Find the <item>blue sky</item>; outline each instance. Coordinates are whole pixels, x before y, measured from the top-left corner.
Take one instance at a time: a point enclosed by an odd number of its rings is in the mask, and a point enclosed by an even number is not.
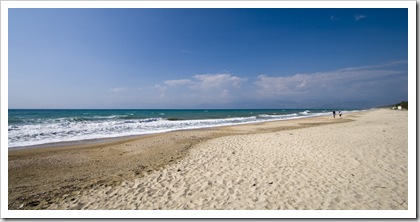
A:
[[[396,103],[408,99],[408,41],[407,9],[343,9],[9,9],[9,108],[365,108]]]

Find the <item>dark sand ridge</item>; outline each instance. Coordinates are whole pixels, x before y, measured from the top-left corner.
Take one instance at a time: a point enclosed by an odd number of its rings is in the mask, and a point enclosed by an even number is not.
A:
[[[19,209],[45,209],[53,203],[59,203],[64,199],[77,198],[76,191],[93,189],[98,186],[108,186],[119,184],[123,181],[129,181],[142,176],[146,172],[150,172],[161,169],[165,165],[174,163],[186,156],[195,145],[206,140],[229,135],[236,135],[262,133],[296,129],[328,124],[341,123],[351,121],[359,115],[354,113],[341,118],[334,119],[330,116],[271,122],[233,126],[180,131],[126,138],[122,138],[111,142],[66,146],[20,149],[10,149],[8,159],[8,210]]]

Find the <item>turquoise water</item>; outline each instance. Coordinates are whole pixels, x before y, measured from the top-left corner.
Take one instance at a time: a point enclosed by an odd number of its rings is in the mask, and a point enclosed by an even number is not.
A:
[[[197,110],[162,110],[120,110],[78,110],[74,109],[62,110],[40,110],[18,109],[8,109],[8,138],[9,148],[16,147],[36,145],[59,142],[66,142],[90,139],[108,138],[126,136],[158,133],[177,130],[192,129],[260,122],[301,118],[316,116],[331,115],[332,110],[308,109],[261,109],[217,110],[213,109],[207,110],[203,109]],[[355,110],[343,110],[344,114]]]

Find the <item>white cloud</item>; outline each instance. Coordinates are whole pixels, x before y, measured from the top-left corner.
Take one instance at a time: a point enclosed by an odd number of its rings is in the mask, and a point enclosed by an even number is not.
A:
[[[325,104],[331,101],[339,101],[344,103],[348,101],[364,101],[366,105],[373,102],[384,103],[392,98],[404,96],[404,91],[407,91],[407,61],[395,61],[383,64],[355,67],[350,67],[324,72],[301,73],[284,76],[259,75],[252,81],[227,73],[205,74],[195,75],[188,78],[168,80],[154,86],[159,93],[151,94],[149,100],[159,104],[166,104],[170,107],[188,108],[207,107],[217,108],[242,106],[251,107],[258,104],[269,107],[282,106],[293,106],[309,104],[315,106],[321,103]]]
[[[360,14],[356,14],[355,16],[354,14],[354,20],[356,21],[360,21],[360,20],[365,18],[368,16]]]
[[[223,87],[223,86],[230,85],[236,88],[239,88],[241,83],[246,80],[235,76],[233,76],[229,74],[206,74],[202,75],[196,75],[195,74],[194,79],[198,80],[195,83],[194,87],[200,89],[207,89]]]
[[[386,64],[381,66],[371,66],[347,68],[326,72],[321,72],[302,74],[297,74],[289,76],[271,77],[264,75],[260,75],[255,83],[256,87],[255,95],[261,98],[271,99],[276,98],[291,98],[295,99],[314,98],[318,99],[322,98],[343,97],[354,97],[363,92],[375,90],[382,86],[374,83],[379,83],[384,79],[389,79],[396,78],[400,74],[407,73],[404,71],[389,69],[383,69],[391,64]],[[367,85],[374,86],[376,87],[370,89],[362,88]]]
[[[116,93],[118,93],[126,91],[126,89],[122,87],[114,87],[116,88],[111,88],[110,91]]]
[[[226,98],[230,96],[229,94],[229,90],[225,89],[220,93],[220,95],[221,97]]]
[[[218,104],[225,104],[231,101],[241,93],[241,85],[247,80],[228,73],[217,73],[215,74],[203,74],[195,75],[188,79],[181,79],[167,80],[160,84],[155,85],[155,88],[159,90],[160,94],[159,98],[163,101],[162,98],[166,101],[177,101],[178,104]]]
[[[330,15],[330,20],[333,21],[337,21],[340,19],[334,15],[332,15],[331,17]]]
[[[168,80],[164,82],[166,85],[171,86],[186,85],[188,85],[194,83],[190,80],[188,79],[181,79],[177,80]]]
[[[246,81],[246,79],[224,73],[226,74],[205,74],[195,75],[190,79],[186,79],[168,80],[163,82],[169,87],[182,86],[186,86],[191,89],[200,90],[207,90],[214,89],[231,86],[239,89],[242,82]]]
[[[156,88],[158,89],[160,93],[159,96],[160,98],[164,98],[166,95],[167,87],[165,86],[159,85],[161,84],[156,84],[155,87]]]

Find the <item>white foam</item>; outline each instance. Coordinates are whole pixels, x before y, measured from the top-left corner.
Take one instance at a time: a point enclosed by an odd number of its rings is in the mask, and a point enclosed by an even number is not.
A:
[[[329,115],[329,112],[317,113],[310,113],[305,111],[306,114],[296,113],[281,115],[274,115],[262,114],[257,116],[243,117],[235,117],[220,119],[179,120],[171,121],[164,118],[128,119],[116,119],[112,116],[100,120],[90,121],[83,121],[66,118],[51,120],[47,120],[42,123],[36,124],[15,126],[13,125],[9,126],[8,134],[9,148],[44,144],[49,143],[78,141],[79,140],[96,139],[159,133],[178,130],[193,129],[222,126],[271,121],[302,118],[312,116],[316,116]]]
[[[304,115],[308,115],[310,112],[310,110],[306,110],[304,111],[299,113],[299,114]]]
[[[294,117],[299,115],[295,113],[293,113],[291,114],[276,115],[274,114],[262,114],[258,115],[258,117],[265,118],[269,118],[284,119]]]

